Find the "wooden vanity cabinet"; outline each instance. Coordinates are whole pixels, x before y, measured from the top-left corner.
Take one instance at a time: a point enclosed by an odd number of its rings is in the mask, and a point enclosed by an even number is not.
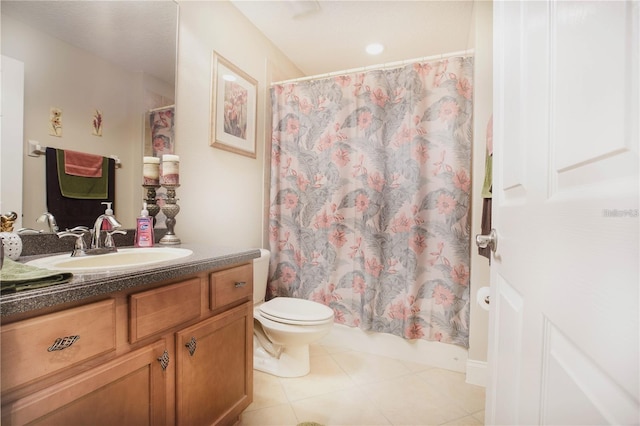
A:
[[[252,263],[246,263],[219,270],[207,271],[175,280],[160,283],[145,291],[132,290],[109,295],[106,299],[3,324],[1,328],[2,368],[2,425],[34,424],[39,425],[232,425],[238,422],[240,414],[252,401],[253,362]],[[72,344],[59,351],[48,352],[42,342],[48,343],[53,335],[62,337],[79,336]]]

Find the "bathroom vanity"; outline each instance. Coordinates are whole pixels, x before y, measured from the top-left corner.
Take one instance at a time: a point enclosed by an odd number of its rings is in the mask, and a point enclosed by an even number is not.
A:
[[[3,296],[0,300],[2,318],[1,335],[1,409],[3,425],[37,424],[66,425],[229,425],[237,422],[242,411],[252,402],[253,362],[253,322],[252,307],[253,273],[252,260],[260,256],[260,250],[219,249],[182,245],[195,253],[188,257],[134,270],[76,275],[70,283]]]

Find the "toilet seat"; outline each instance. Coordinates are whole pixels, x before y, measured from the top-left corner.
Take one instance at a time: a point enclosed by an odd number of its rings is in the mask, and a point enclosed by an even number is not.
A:
[[[285,324],[298,325],[318,325],[333,321],[334,314],[332,309],[319,303],[302,299],[287,297],[278,297],[261,304],[258,309],[262,316],[273,321]]]

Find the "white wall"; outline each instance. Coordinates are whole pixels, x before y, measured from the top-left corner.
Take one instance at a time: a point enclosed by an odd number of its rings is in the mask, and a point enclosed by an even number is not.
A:
[[[35,222],[36,218],[46,210],[45,179],[45,157],[27,157],[26,139],[36,140],[43,146],[75,150],[105,156],[116,155],[121,159],[122,167],[116,170],[116,215],[125,227],[132,228],[139,213],[142,199],[142,150],[145,103],[144,94],[151,87],[164,92],[173,91],[173,87],[161,82],[149,83],[151,77],[129,72],[86,51],[79,49],[3,15],[2,20],[2,54],[24,62],[24,141],[12,140],[14,146],[2,148],[23,151],[23,201],[22,210],[24,227],[41,229],[42,225]],[[63,137],[49,136],[48,131],[49,111],[52,106],[63,109]],[[103,137],[91,135],[91,125],[94,109],[101,109],[104,119]]]
[[[263,205],[265,195],[263,171],[265,141],[270,137],[265,119],[271,74],[288,78],[298,77],[302,74],[274,45],[227,1],[179,1],[178,70],[176,92],[176,152],[180,157],[180,187],[177,191],[181,210],[176,219],[175,233],[185,242],[202,242],[214,245],[252,247],[262,247]],[[257,155],[255,159],[210,147],[210,119],[212,56],[214,50],[250,76],[258,81]],[[276,73],[270,64],[278,64]]]
[[[479,256],[475,244],[475,235],[481,233],[482,200],[481,193],[484,178],[487,123],[492,113],[493,104],[492,99],[492,3],[488,1],[480,1],[475,3],[475,58],[474,81],[474,133],[472,173],[472,224],[471,233],[472,237],[471,258],[471,299],[470,336],[468,359],[467,364],[467,382],[483,385],[486,380],[486,370],[488,335],[488,312],[481,309],[475,301],[478,288],[489,285],[489,262],[487,258]]]
[[[0,71],[2,81],[1,90],[1,114],[0,118],[1,128],[1,140],[5,141],[5,144],[0,144],[0,213],[7,214],[12,211],[17,213],[22,211],[23,188],[22,183],[22,152],[18,149],[12,149],[12,146],[20,146],[23,139],[24,79],[24,64],[20,61],[2,55]],[[14,231],[22,227],[22,218],[19,214],[14,224]]]

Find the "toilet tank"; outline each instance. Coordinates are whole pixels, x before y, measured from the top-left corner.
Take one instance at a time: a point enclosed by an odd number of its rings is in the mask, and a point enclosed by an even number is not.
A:
[[[261,255],[260,257],[253,260],[253,299],[254,303],[258,303],[264,301],[267,285],[269,270],[270,251],[264,249],[260,249]]]

